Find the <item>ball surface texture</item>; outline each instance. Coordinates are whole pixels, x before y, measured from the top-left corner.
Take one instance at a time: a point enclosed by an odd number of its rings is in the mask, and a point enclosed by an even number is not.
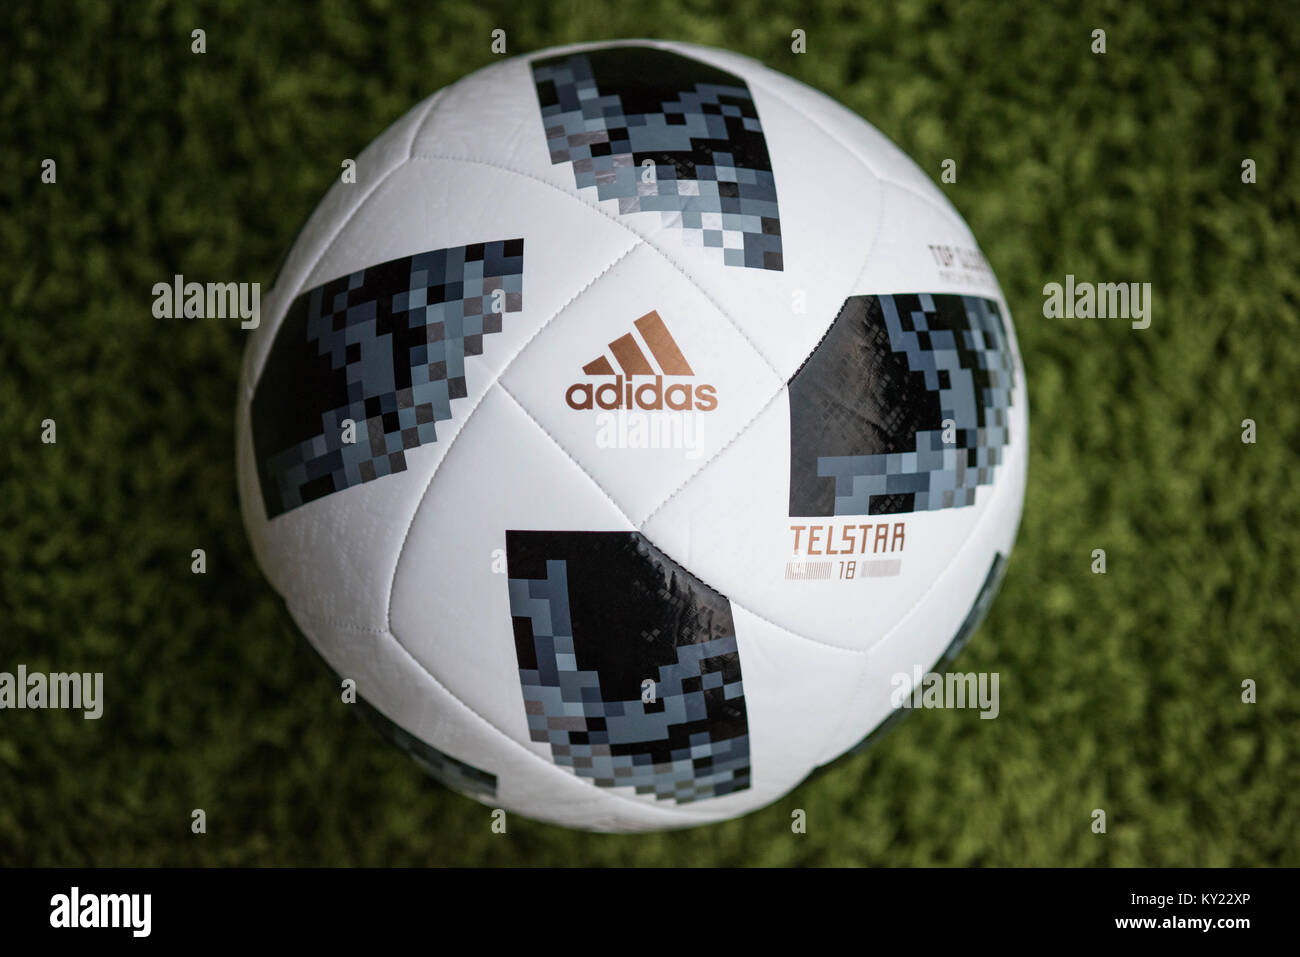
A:
[[[814,90],[738,54],[672,42],[629,41],[556,48],[490,65],[422,101],[357,156],[355,181],[334,184],[290,250],[247,348],[240,390],[237,452],[242,513],[258,562],[305,636],[405,750],[445,784],[490,806],[566,826],[611,832],[676,828],[732,818],[775,801],[898,715],[898,676],[926,673],[961,649],[989,607],[1016,536],[1026,481],[1028,411],[1023,370],[1007,304],[968,227],[933,181],[870,124]]]

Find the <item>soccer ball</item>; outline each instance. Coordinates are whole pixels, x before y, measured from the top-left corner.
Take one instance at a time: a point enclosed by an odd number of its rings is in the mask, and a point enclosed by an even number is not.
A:
[[[727,819],[769,804],[901,713],[898,676],[920,675],[963,646],[995,593],[1023,508],[1028,422],[1023,370],[1006,302],[969,229],[932,181],[878,131],[826,97],[745,57],[679,43],[632,41],[554,49],[492,65],[427,98],[380,136],[327,195],[293,246],[247,348],[239,400],[238,467],[243,516],[258,561],[307,639],[417,761],[446,784],[491,806],[567,826],[608,832],[673,828]]]

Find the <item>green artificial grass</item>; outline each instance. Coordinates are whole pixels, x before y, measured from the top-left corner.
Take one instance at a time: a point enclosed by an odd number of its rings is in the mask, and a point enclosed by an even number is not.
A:
[[[1295,162],[1300,115],[1300,20],[1279,4],[1106,3],[1057,11],[1043,3],[698,2],[347,4],[49,2],[11,4],[0,37],[0,297],[0,475],[0,669],[104,671],[106,714],[97,722],[66,712],[0,711],[0,864],[1300,865],[1297,441],[1300,437],[1300,179]],[[942,187],[970,223],[1010,302],[1027,368],[1032,415],[1030,480],[1020,537],[999,600],[958,666],[1001,674],[1001,717],[982,722],[974,711],[925,711],[761,812],[721,825],[651,836],[596,836],[510,818],[507,835],[493,834],[488,809],[439,787],[339,702],[336,685],[283,629],[277,598],[256,568],[238,516],[233,457],[236,380],[246,334],[233,321],[155,320],[151,286],[172,276],[270,283],[284,250],[348,158],[426,94],[492,61],[490,32],[502,27],[513,55],[575,40],[651,36],[722,46],[757,58],[834,96],[878,126],[933,176],[953,157],[959,179]],[[1122,321],[1044,319],[1042,286],[1071,274],[1082,280],[1152,282],[1153,325],[1137,332]],[[193,548],[207,549],[207,575],[190,574]],[[57,184],[39,182],[43,158],[57,160]],[[190,53],[192,29],[207,30],[207,54]],[[1092,549],[1107,550],[1107,574],[1091,574]],[[192,808],[207,812],[207,834],[190,833]],[[45,418],[57,420],[57,445],[39,441]],[[807,31],[807,54],[791,53],[791,30]],[[1257,421],[1258,443],[1242,444],[1242,419]],[[1241,703],[1241,682],[1258,682],[1258,703]],[[1241,183],[1244,157],[1256,160],[1258,183]],[[1091,832],[1093,808],[1107,811],[1107,833]],[[790,831],[795,808],[807,811],[807,834]],[[1096,28],[1108,33],[1104,57],[1089,49]]]

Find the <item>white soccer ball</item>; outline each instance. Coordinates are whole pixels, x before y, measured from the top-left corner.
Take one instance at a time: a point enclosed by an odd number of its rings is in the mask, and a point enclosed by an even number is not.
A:
[[[636,41],[572,46],[499,62],[431,96],[395,123],[357,158],[356,182],[335,184],[293,246],[248,346],[240,393],[238,464],[243,516],[259,563],[306,637],[430,772],[489,806],[572,827],[609,831],[675,828],[726,819],[765,806],[862,741],[898,708],[898,676],[924,673],[969,637],[996,589],[1023,507],[1028,425],[1024,375],[1007,304],[968,227],[933,182],[873,127],[824,96],[743,56],[679,43]]]

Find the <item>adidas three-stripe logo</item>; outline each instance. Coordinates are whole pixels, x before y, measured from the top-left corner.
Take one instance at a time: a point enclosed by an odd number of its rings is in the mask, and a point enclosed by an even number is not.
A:
[[[677,382],[664,385],[664,377],[695,377],[695,372],[657,311],[650,311],[633,322],[633,330],[608,343],[608,354],[602,354],[583,365],[582,370],[587,376],[614,377],[599,383],[575,382],[566,390],[566,403],[575,411],[597,408],[608,410],[629,409],[686,411],[711,411],[717,407],[716,389],[713,385]],[[640,377],[653,377],[638,383],[633,380]]]
[[[694,373],[657,311],[652,311],[635,320],[633,324],[659,366],[662,374],[673,376],[690,376]],[[654,375],[656,371],[647,358],[633,334],[630,332],[609,343],[609,349],[625,376]],[[602,355],[583,366],[583,372],[589,375],[617,375],[607,356]]]

